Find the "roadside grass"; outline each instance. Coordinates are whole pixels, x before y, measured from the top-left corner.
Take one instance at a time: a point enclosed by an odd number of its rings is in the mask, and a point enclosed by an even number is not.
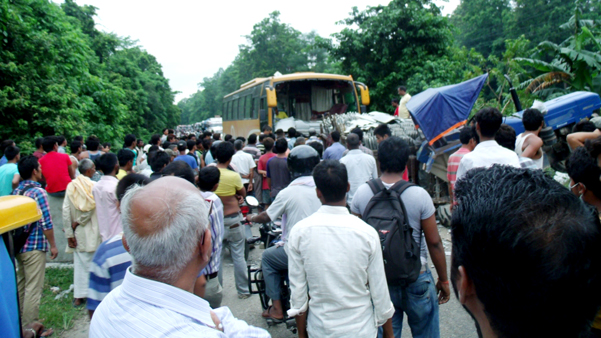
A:
[[[53,328],[58,337],[63,332],[72,328],[74,324],[75,320],[85,315],[87,311],[85,306],[74,308],[72,304],[73,298],[73,291],[69,292],[65,297],[55,301],[55,297],[61,292],[68,289],[73,282],[73,268],[46,268],[46,274],[40,306],[40,311],[39,316],[46,328]],[[56,286],[60,288],[59,293],[54,293],[49,289]]]

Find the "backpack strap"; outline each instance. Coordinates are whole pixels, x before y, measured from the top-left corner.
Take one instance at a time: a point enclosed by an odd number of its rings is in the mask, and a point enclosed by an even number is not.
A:
[[[400,180],[391,187],[390,190],[394,190],[399,196],[408,188],[412,186],[415,186],[415,184],[407,181],[401,180]]]
[[[24,189],[20,191],[18,195],[23,195],[29,190],[33,188],[35,188],[35,186],[33,185],[29,185],[24,188]]]
[[[382,179],[377,178],[366,182],[371,189],[373,193],[374,196],[380,192],[386,189],[381,180]]]

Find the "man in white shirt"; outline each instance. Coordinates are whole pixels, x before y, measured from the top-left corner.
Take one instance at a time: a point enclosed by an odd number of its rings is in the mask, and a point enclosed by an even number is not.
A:
[[[236,153],[232,156],[231,163],[235,167],[237,171],[240,175],[242,179],[243,184],[246,189],[247,193],[253,190],[253,184],[252,186],[254,168],[257,166],[253,158],[253,156],[243,151],[244,143],[242,140],[235,140],[234,146]]]
[[[289,264],[289,276],[291,288],[291,309],[287,312],[291,316],[296,316],[299,338],[308,337],[376,337],[379,326],[385,325],[385,336],[390,337],[392,333],[391,319],[394,313],[394,307],[391,302],[385,275],[380,239],[374,228],[349,213],[346,207],[346,193],[349,189],[347,171],[344,165],[334,160],[324,160],[313,171],[317,195],[323,205],[316,213],[301,221],[292,230],[288,241]]]
[[[178,177],[163,177],[144,187],[135,186],[129,189],[122,201],[124,238],[122,243],[132,256],[132,265],[127,271],[122,284],[109,293],[95,311],[90,327],[90,337],[271,337],[265,330],[253,327],[235,318],[226,306],[212,310],[207,301],[192,294],[197,276],[209,261],[212,248],[208,212],[204,199],[194,185]]]
[[[495,164],[507,165],[519,168],[521,167],[518,155],[514,152],[499,145],[495,140],[495,135],[501,126],[503,117],[499,110],[495,108],[486,107],[480,110],[475,116],[476,126],[476,131],[479,137],[480,143],[475,147],[473,151],[468,154],[464,155],[460,162],[457,172],[457,181],[470,170],[474,168],[483,167],[487,168]]]
[[[543,145],[543,141],[539,135],[544,125],[544,115],[539,110],[530,108],[525,110],[522,117],[522,121],[525,129],[525,131],[517,136],[515,144],[515,151],[519,157],[523,157],[531,159],[535,164],[538,169],[543,169],[544,159],[542,147]]]
[[[353,197],[359,186],[370,180],[378,177],[376,162],[374,157],[366,154],[359,150],[360,141],[358,134],[350,133],[347,137],[346,143],[349,150],[348,154],[340,159],[341,163],[345,164],[348,174],[350,189],[347,195],[347,203],[351,205]]]
[[[411,98],[411,95],[407,93],[407,88],[404,86],[399,86],[397,90],[398,90],[398,93],[401,97],[399,104],[398,111],[398,117],[406,119],[408,119],[410,114],[409,113],[408,109],[406,108],[406,104],[408,103]]]
[[[262,268],[266,294],[272,301],[272,305],[263,313],[263,317],[275,322],[280,322],[285,318],[280,297],[281,292],[280,288],[282,273],[288,269],[288,256],[286,250],[286,245],[290,231],[297,223],[315,212],[322,206],[315,192],[315,183],[311,175],[314,168],[320,161],[319,155],[315,149],[306,145],[301,145],[294,148],[290,153],[288,164],[294,180],[284,189],[280,191],[273,202],[266,211],[258,215],[246,215],[249,222],[267,223],[282,216],[282,232],[281,241],[274,246],[264,251],[262,258]]]

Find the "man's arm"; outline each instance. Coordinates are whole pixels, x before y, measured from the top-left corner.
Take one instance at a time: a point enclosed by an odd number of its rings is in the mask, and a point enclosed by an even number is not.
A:
[[[536,155],[539,154],[539,150],[543,145],[543,140],[538,137],[529,137],[528,141],[530,141],[526,148],[524,150],[523,148],[522,157],[526,157],[528,158],[535,159]]]
[[[439,279],[436,285],[439,292],[439,305],[448,302],[450,295],[450,290],[448,282],[447,269],[444,248],[438,230],[436,222],[435,215],[433,215],[428,218],[420,222],[423,230],[430,255],[436,269]]]
[[[55,242],[54,233],[53,229],[48,229],[50,230],[44,230],[43,232],[48,241],[50,245],[50,250],[51,256],[49,257],[53,260],[57,257],[58,253],[58,251]]]
[[[252,164],[250,169],[249,176],[248,192],[252,191],[253,189],[253,184],[254,168],[257,166],[254,164],[254,160],[251,160]]]
[[[69,175],[71,178],[71,179],[75,179],[75,169],[74,169],[72,164],[71,163],[68,167],[68,171]],[[71,161],[70,159],[69,157],[69,161]]]
[[[12,181],[12,186],[13,190],[17,188],[20,182],[20,176],[17,172],[16,174],[14,174]]]
[[[590,132],[580,132],[574,133],[567,135],[567,141],[571,149],[573,150],[581,146],[583,146],[585,141],[589,139],[593,139],[598,137],[601,136],[601,131],[598,129],[594,130],[596,131]]]
[[[307,311],[303,312],[303,313],[296,316],[295,319],[299,338],[308,338],[307,325]]]
[[[58,251],[55,242],[52,219],[51,217],[48,203],[46,193],[41,191],[36,188],[36,195],[33,195],[39,207],[42,212],[42,218],[38,221],[38,225],[42,228],[44,234],[50,245],[51,259],[55,259],[58,255]]]

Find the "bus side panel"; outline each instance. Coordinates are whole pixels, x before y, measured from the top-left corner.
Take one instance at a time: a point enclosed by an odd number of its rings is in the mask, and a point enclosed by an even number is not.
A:
[[[241,136],[248,138],[249,135],[253,133],[256,134],[260,134],[260,123],[258,118],[254,120],[245,120],[223,121],[223,133],[222,137],[226,134],[231,134],[235,138]]]

